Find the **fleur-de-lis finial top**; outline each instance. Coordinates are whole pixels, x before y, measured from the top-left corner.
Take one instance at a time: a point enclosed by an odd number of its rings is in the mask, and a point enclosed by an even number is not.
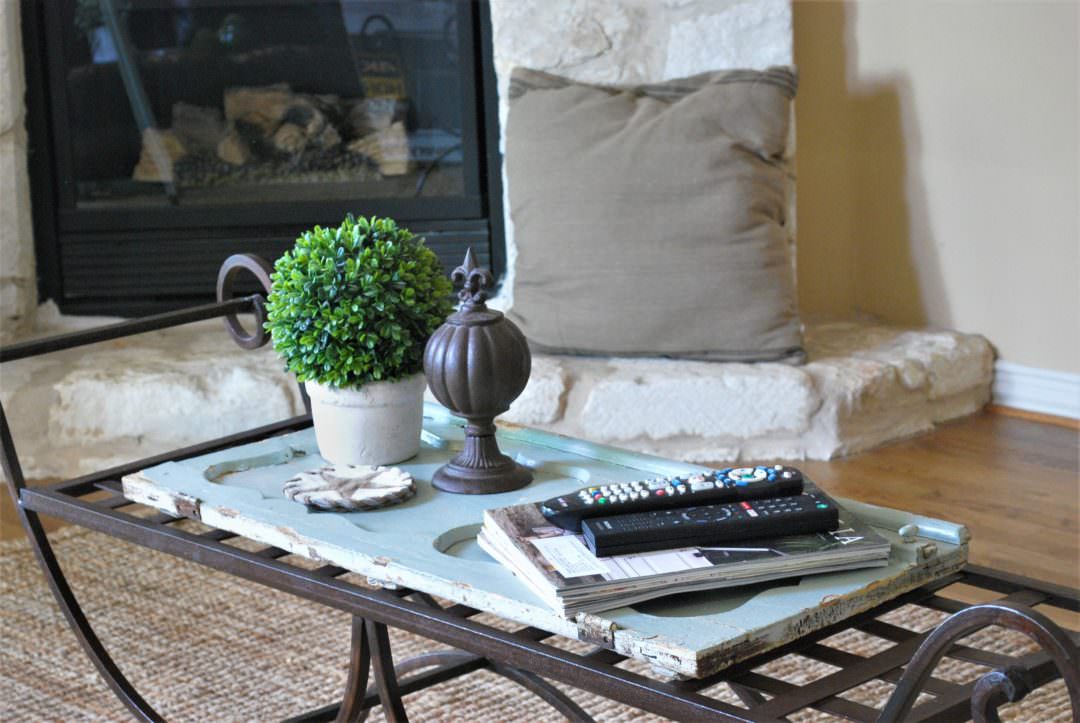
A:
[[[488,290],[493,284],[493,277],[489,271],[476,265],[471,247],[468,247],[465,258],[461,266],[454,269],[451,275],[451,279],[455,284],[463,284],[463,288],[458,294],[459,299],[468,306],[482,306],[488,297]]]

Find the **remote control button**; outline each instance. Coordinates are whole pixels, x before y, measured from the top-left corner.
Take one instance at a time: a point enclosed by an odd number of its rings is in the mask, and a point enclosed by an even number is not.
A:
[[[600,497],[596,500],[598,504],[606,504],[609,500],[605,497]]]
[[[745,481],[749,482],[765,480],[767,476],[765,469],[756,467],[745,467],[743,468],[738,468],[732,471],[729,476],[737,481]]]
[[[712,489],[715,487],[715,483],[706,481],[696,482],[691,481],[690,488],[692,492],[697,492]]]
[[[584,504],[589,505],[590,505],[594,504],[594,500],[591,498],[587,498],[584,500]]]
[[[658,489],[654,492],[656,496],[664,496],[667,494],[665,490],[666,489]]]

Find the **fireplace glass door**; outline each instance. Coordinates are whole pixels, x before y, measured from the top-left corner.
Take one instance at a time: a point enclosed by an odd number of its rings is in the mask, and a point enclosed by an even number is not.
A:
[[[478,4],[457,0],[65,0],[37,5],[46,94],[51,157],[52,225],[61,294],[70,303],[110,294],[106,288],[86,288],[85,275],[119,266],[138,272],[131,254],[201,269],[242,248],[234,239],[270,241],[274,252],[306,226],[336,224],[347,213],[390,215],[430,236],[429,243],[465,238],[490,263],[490,215],[483,110],[483,60]],[[464,244],[453,243],[444,250],[449,264]],[[193,259],[210,241],[212,259]],[[131,293],[155,292],[135,280]],[[117,259],[116,249],[127,242],[125,257]],[[203,294],[207,285],[191,281]]]

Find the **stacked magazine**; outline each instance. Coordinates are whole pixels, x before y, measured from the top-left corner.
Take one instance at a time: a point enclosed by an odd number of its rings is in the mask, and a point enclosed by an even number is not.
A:
[[[598,558],[587,548],[580,535],[555,526],[541,514],[538,502],[485,511],[478,542],[486,552],[517,575],[549,605],[569,617],[581,612],[596,612],[677,593],[761,583],[782,578],[887,565],[891,544],[840,505],[840,525],[836,531],[727,543],[720,546],[682,548]],[[806,492],[816,491],[808,482]]]

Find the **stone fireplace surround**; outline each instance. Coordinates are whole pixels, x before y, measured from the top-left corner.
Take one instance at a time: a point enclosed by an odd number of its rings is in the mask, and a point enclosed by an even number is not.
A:
[[[530,385],[503,419],[643,451],[697,461],[826,458],[857,452],[889,440],[926,431],[938,422],[973,412],[989,401],[993,354],[984,338],[952,332],[894,329],[867,321],[809,322],[805,339],[810,362],[804,366],[537,356]],[[300,411],[300,396],[271,351],[246,352],[232,345],[215,321],[71,352],[4,365],[0,392],[30,477],[73,475],[277,419]],[[720,68],[765,66],[792,63],[791,7],[786,0],[563,0],[554,4],[491,0],[495,56],[501,99],[512,67],[522,65],[599,83],[630,83],[660,80]],[[23,74],[17,3],[5,0],[0,13],[0,342],[101,323],[102,319],[64,318],[46,303],[33,320],[36,305],[23,106]],[[513,228],[508,218],[508,269],[514,268]]]

